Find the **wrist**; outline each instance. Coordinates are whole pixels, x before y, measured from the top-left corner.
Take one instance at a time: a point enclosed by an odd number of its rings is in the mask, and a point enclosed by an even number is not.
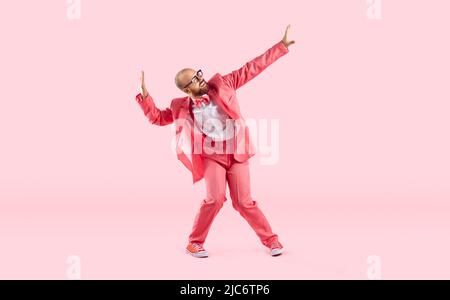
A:
[[[286,52],[289,52],[289,48],[283,40],[279,42],[281,43],[279,44],[283,45],[281,46],[284,50],[285,49]]]

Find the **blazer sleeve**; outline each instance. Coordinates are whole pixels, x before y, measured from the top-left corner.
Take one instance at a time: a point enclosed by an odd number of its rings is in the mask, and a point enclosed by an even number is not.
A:
[[[169,108],[162,110],[156,107],[152,97],[149,94],[145,99],[141,93],[136,96],[136,101],[140,106],[150,123],[161,126],[167,125],[173,123],[173,114],[171,109]]]
[[[255,77],[275,61],[289,52],[288,48],[280,41],[265,52],[252,60],[248,62],[242,67],[224,76],[223,75],[224,81],[227,85],[236,90],[249,81]]]

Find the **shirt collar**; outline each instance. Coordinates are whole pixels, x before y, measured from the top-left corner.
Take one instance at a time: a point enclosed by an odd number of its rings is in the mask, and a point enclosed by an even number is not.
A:
[[[206,98],[209,102],[210,100],[210,98],[208,94],[205,94],[200,97],[194,99]],[[193,102],[194,98],[193,98],[189,96],[191,102]]]
[[[195,99],[200,99],[202,98],[206,99],[208,104],[211,102],[211,99],[208,94],[205,94],[200,97],[196,98]],[[189,102],[191,107],[194,107],[194,103],[194,98],[193,98],[189,96]]]

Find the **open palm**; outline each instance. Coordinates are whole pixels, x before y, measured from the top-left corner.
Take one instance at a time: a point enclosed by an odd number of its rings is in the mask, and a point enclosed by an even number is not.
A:
[[[288,38],[288,34],[290,30],[290,26],[292,25],[289,24],[286,29],[285,32],[284,36],[282,40],[283,44],[287,47],[288,47],[293,44],[296,42],[293,40],[289,40]]]

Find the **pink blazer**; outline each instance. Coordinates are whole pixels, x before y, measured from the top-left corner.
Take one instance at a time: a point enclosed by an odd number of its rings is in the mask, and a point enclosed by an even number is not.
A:
[[[208,94],[235,122],[236,129],[234,158],[239,162],[243,162],[254,155],[256,149],[249,135],[249,130],[241,114],[239,104],[236,95],[236,90],[256,76],[279,58],[289,52],[288,48],[280,41],[265,52],[244,65],[244,66],[224,76],[217,73],[208,81],[209,89]],[[161,109],[157,108],[150,94],[144,100],[142,94],[137,94],[136,99],[150,123],[161,126],[175,123],[176,145],[176,152],[178,158],[192,174],[193,184],[203,178],[203,159],[200,153],[202,148],[203,136],[199,130],[194,130],[194,125],[189,113],[189,96],[173,99],[169,108]]]

